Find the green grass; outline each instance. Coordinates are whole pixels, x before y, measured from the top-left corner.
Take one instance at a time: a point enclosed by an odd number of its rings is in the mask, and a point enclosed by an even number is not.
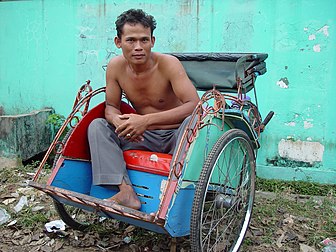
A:
[[[30,209],[29,207],[22,210],[17,217],[18,221],[18,224],[24,228],[33,228],[37,227],[42,226],[49,221],[46,215],[42,212],[32,212],[31,207]]]
[[[336,185],[330,185],[320,184],[312,182],[302,181],[287,181],[272,179],[267,179],[257,178],[256,187],[257,191],[265,191],[278,193],[283,192],[291,193],[296,194],[316,196],[321,196],[336,195]]]

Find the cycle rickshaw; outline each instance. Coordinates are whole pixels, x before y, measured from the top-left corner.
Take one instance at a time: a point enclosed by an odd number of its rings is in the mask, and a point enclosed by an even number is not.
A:
[[[103,200],[114,195],[117,191],[92,184],[92,179],[89,148],[87,137],[87,127],[93,119],[104,116],[104,101],[89,109],[90,102],[98,93],[104,93],[105,87],[93,91],[89,81],[81,87],[74,102],[73,109],[58,132],[29,185],[46,193],[54,200],[56,209],[65,223],[76,229],[85,229],[89,224],[82,219],[86,213],[94,213],[98,216],[112,218],[159,233],[167,234],[172,237],[180,237],[190,235],[191,251],[238,251],[248,227],[251,216],[255,191],[256,152],[260,145],[259,140],[260,134],[272,116],[271,111],[263,122],[258,110],[255,86],[256,77],[266,72],[265,60],[268,54],[246,53],[188,53],[186,54],[172,54],[181,61],[190,79],[198,90],[204,92],[200,101],[194,111],[181,139],[176,146],[177,150],[174,156],[168,154],[137,150],[130,150],[123,152],[132,184],[142,204],[140,210],[135,210]],[[47,160],[53,149],[57,150],[51,175],[46,183],[40,183],[39,178]],[[123,113],[136,112],[124,101],[121,108]],[[72,209],[78,209],[84,212],[75,216]],[[246,94],[250,91],[254,96],[253,102]],[[63,138],[64,130],[71,128]]]

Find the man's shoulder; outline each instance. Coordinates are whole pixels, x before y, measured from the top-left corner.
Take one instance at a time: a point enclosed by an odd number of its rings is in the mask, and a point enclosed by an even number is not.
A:
[[[123,55],[119,55],[114,57],[109,61],[108,65],[122,65],[126,63],[125,60],[124,56]]]
[[[116,80],[118,79],[118,75],[120,75],[120,73],[124,71],[126,62],[123,56],[121,55],[111,58],[107,66],[106,73],[106,78],[112,80]]]
[[[174,61],[178,60],[175,56],[165,53],[160,53],[157,52],[153,53],[156,57],[158,60],[169,61]]]
[[[179,60],[174,56],[169,54],[161,53],[155,53],[158,64],[160,69],[162,69],[167,70],[172,69],[179,65]]]

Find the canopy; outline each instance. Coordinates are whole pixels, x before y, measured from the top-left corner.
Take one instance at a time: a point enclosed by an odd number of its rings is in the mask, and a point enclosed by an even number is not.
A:
[[[222,92],[237,93],[238,89],[237,82],[237,78],[241,79],[242,88],[247,92],[253,88],[256,77],[265,73],[266,71],[266,63],[264,62],[268,55],[264,53],[169,53],[178,58],[184,67],[190,79],[197,89],[203,91],[211,89],[215,86],[216,89]]]

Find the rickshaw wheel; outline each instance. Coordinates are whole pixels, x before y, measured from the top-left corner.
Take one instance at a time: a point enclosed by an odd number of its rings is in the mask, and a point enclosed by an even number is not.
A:
[[[255,191],[255,158],[251,142],[246,133],[238,129],[231,129],[224,133],[217,141],[211,150],[204,163],[196,189],[193,204],[191,216],[191,231],[190,238],[192,251],[228,251],[233,252],[238,251],[244,238],[246,232],[251,218]]]
[[[70,205],[66,205],[61,203],[56,200],[54,200],[54,205],[56,210],[63,221],[69,226],[74,229],[78,230],[83,231],[90,227],[93,224],[98,222],[99,217],[98,215],[93,213]],[[54,169],[57,163],[57,161],[61,155],[62,148],[65,144],[69,138],[73,130],[74,129],[70,129],[66,134],[62,140],[62,145],[58,147],[57,153],[55,156],[52,169],[53,168]]]
[[[54,201],[54,205],[59,215],[64,222],[65,223],[72,228],[77,230],[84,231],[88,229],[92,224],[97,223],[98,223],[99,219],[98,215],[91,212],[75,207],[68,205],[63,204],[55,200]]]

